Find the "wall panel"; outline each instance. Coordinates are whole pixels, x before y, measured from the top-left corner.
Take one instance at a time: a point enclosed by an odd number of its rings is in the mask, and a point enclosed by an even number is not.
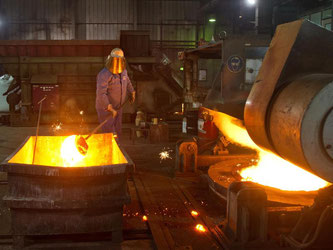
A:
[[[1,26],[0,39],[5,40],[70,40],[75,39],[86,40],[119,40],[120,30],[142,29],[151,31],[151,40],[188,40],[192,41],[196,39],[197,13],[199,6],[199,0],[181,0],[177,1],[173,0],[0,0],[0,12]]]

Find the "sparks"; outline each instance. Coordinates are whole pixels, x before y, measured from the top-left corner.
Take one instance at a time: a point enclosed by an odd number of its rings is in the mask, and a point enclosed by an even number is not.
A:
[[[192,216],[195,217],[199,215],[200,214],[196,211],[192,210],[191,213]]]
[[[84,111],[82,110],[78,113],[80,113],[80,115],[84,115]]]
[[[143,221],[147,221],[148,219],[146,215],[143,215],[142,219]]]
[[[171,158],[170,153],[173,151],[169,149],[165,149],[165,147],[159,154],[160,159],[161,161],[164,160],[168,159],[172,159],[172,156]]]
[[[60,122],[58,123],[56,123],[52,125],[52,128],[54,132],[58,131],[62,129],[62,123]]]
[[[206,231],[205,227],[201,224],[197,224],[195,228],[197,231],[202,232],[206,232]]]

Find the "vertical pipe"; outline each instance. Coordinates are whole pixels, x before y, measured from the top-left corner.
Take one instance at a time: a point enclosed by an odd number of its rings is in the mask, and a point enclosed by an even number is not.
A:
[[[78,9],[79,4],[78,1],[80,0],[75,0],[72,7],[71,12],[72,10],[72,26],[71,24],[72,32],[73,35],[72,36],[73,39],[77,39],[77,35],[78,29],[77,25],[78,19]]]
[[[192,74],[192,61],[187,58],[185,58],[184,63],[184,81],[185,85],[184,92],[186,93],[191,91],[191,84],[193,75]]]
[[[138,14],[138,0],[133,0],[133,29],[136,30],[137,30]]]
[[[87,31],[89,28],[87,24],[87,18],[86,13],[87,5],[88,3],[84,0],[76,0],[75,9],[74,8],[75,16],[75,25],[74,38],[78,40],[86,40],[87,38]]]
[[[195,89],[196,90],[198,86],[198,57],[196,56],[194,56],[190,59],[192,59],[192,66],[193,70],[192,79],[193,79],[192,81],[192,85],[193,89]]]
[[[195,29],[195,38],[196,42],[195,43],[195,47],[198,47],[199,37],[199,25],[198,20],[196,20]]]
[[[332,1],[331,9],[332,7],[331,12],[331,31],[333,31],[333,0]]]
[[[160,6],[160,14],[159,12],[160,16],[160,50],[162,50],[163,44],[162,39],[163,41],[163,16],[162,18],[163,13],[162,9],[163,5],[162,0],[160,0],[159,4]]]
[[[192,67],[192,60],[189,60],[191,59],[185,57],[184,62],[184,95],[183,93],[184,98],[184,102],[185,106],[184,105],[185,112],[189,109],[191,108],[193,100],[192,89],[191,87],[193,78]]]
[[[257,34],[258,34],[259,28],[259,7],[260,1],[256,4],[255,11],[255,29]]]
[[[205,42],[206,40],[206,36],[205,38],[206,33],[205,35],[206,21],[206,15],[204,15],[203,22],[203,35],[202,35]]]
[[[47,98],[46,97],[45,95],[44,98],[39,101],[38,104],[40,105],[39,110],[37,125],[36,131],[36,135],[35,139],[34,148],[33,155],[32,164],[34,164],[35,158],[36,149],[37,145],[37,139],[39,134],[40,120],[42,108],[43,101]]]

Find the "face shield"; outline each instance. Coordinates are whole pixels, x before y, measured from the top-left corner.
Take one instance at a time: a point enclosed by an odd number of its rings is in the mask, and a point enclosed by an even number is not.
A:
[[[125,67],[125,60],[124,58],[116,57],[111,57],[110,60],[108,69],[114,74],[120,74],[124,71]]]
[[[125,58],[124,57],[124,53],[121,49],[117,48],[116,48],[112,50],[106,61],[106,68],[107,68],[114,74],[121,74],[124,70],[126,66]]]

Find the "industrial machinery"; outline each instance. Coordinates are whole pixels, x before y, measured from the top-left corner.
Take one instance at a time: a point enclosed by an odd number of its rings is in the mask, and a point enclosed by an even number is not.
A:
[[[180,173],[190,169],[197,169],[197,166],[206,167],[212,164],[228,158],[243,157],[240,155],[228,156],[224,155],[229,151],[226,148],[229,144],[225,137],[221,136],[209,113],[209,109],[218,110],[222,112],[226,112],[242,120],[244,116],[244,105],[257,75],[268,47],[269,43],[265,37],[250,38],[246,37],[230,37],[226,36],[220,41],[206,44],[195,49],[189,49],[179,53],[179,59],[184,62],[184,91],[183,96],[185,107],[183,126],[183,131],[194,136],[197,136],[195,140],[186,141],[183,146],[181,141],[177,145],[177,153],[176,168]],[[211,88],[208,93],[198,86],[201,68],[199,66],[199,59],[204,60],[220,60],[218,70],[212,80],[211,84]],[[187,147],[184,146],[189,143],[196,144],[198,154],[193,161],[185,160],[189,157],[183,157],[184,154],[193,154],[190,151],[186,153]],[[213,156],[202,153],[216,144],[220,146],[215,147]],[[203,103],[203,107],[193,107],[193,103],[199,103]]]
[[[303,168],[333,183],[333,111],[333,36],[332,32],[306,21],[298,21],[285,25],[281,25],[272,41],[268,52],[245,106],[245,124],[249,134],[256,144],[273,152]]]
[[[230,155],[225,156],[225,160],[210,167],[208,171],[209,189],[216,198],[227,201],[227,212],[225,221],[216,228],[223,244],[226,249],[332,249],[333,243],[332,235],[333,211],[333,150],[333,33],[308,21],[300,20],[278,26],[277,30],[263,61],[261,68],[249,95],[242,107],[244,114],[243,121],[238,119],[218,120],[217,117],[230,115],[236,117],[232,106],[224,107],[218,99],[211,99],[207,114],[219,129],[225,127],[223,132],[237,128],[241,128],[229,134],[228,139],[233,141],[234,137],[248,137],[245,146],[250,146],[257,150],[258,155],[249,160],[245,158],[230,158]],[[290,164],[300,167],[313,174],[314,178],[322,177],[324,184],[314,191],[308,191],[280,189],[264,184],[246,181],[241,173],[242,169],[261,161],[262,154],[278,155],[277,160],[266,158],[266,168],[273,166],[283,172],[282,157]],[[296,182],[302,177],[292,171],[281,176],[272,176],[278,182],[283,182],[286,178]],[[311,186],[312,182],[310,178],[304,185]],[[267,172],[267,178],[277,173]],[[220,92],[214,92],[215,96],[221,96]],[[199,159],[196,155],[193,159]]]

